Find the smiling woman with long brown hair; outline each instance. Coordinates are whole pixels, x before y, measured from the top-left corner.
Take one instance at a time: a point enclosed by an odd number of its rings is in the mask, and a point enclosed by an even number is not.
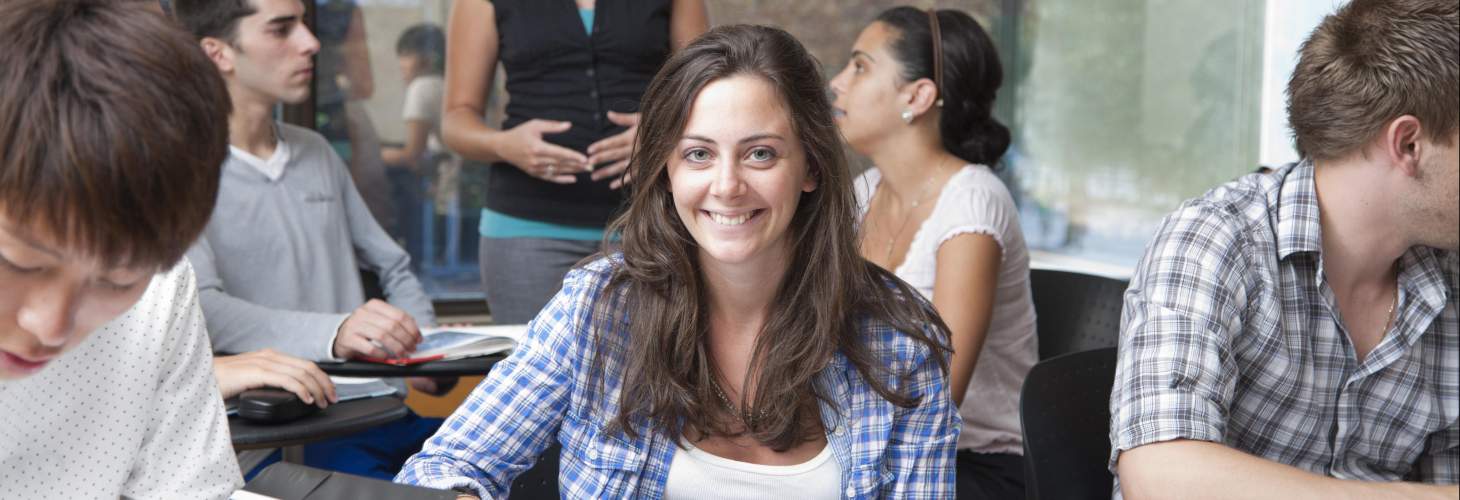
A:
[[[819,67],[800,44],[780,29],[731,25],[713,30],[673,57],[650,84],[632,163],[629,206],[609,231],[622,236],[616,250],[573,271],[512,356],[500,364],[401,473],[399,480],[495,498],[555,440],[562,443],[561,494],[571,498],[683,498],[713,492],[718,498],[841,497],[944,498],[952,494],[954,448],[960,423],[946,383],[947,329],[915,291],[857,254],[856,201]]]

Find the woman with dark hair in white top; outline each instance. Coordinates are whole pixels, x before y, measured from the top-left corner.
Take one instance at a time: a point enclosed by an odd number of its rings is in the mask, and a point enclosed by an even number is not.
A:
[[[852,148],[870,157],[876,164],[854,183],[863,215],[861,249],[865,258],[895,273],[931,300],[951,331],[953,355],[948,378],[963,419],[959,444],[957,488],[959,498],[1023,498],[1022,440],[1018,416],[1018,393],[1026,374],[1037,359],[1034,313],[1028,285],[1028,255],[1011,195],[991,169],[1010,144],[1009,132],[990,115],[1003,74],[991,39],[969,15],[954,10],[925,11],[902,6],[884,12],[859,35],[846,68],[832,81],[838,125]]]

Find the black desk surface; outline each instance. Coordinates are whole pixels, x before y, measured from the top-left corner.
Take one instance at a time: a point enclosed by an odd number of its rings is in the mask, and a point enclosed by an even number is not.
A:
[[[377,499],[400,500],[451,500],[457,497],[457,493],[391,483],[386,481],[319,469],[280,461],[266,468],[244,487],[245,491],[282,499],[325,500],[372,500]]]
[[[234,416],[229,418],[229,425],[235,450],[273,448],[308,443],[357,432],[395,421],[405,417],[410,411],[399,397],[386,396],[338,403],[310,416],[282,424],[258,424]]]
[[[505,359],[506,355],[498,354],[486,356],[444,361],[435,361],[413,365],[401,366],[359,361],[329,362],[318,362],[317,365],[326,373],[330,375],[358,377],[403,377],[426,376],[441,377],[486,375],[498,361]]]

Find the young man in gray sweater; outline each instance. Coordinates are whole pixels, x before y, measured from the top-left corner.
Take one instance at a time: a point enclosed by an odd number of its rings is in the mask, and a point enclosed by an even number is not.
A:
[[[318,42],[303,23],[304,6],[297,0],[181,0],[174,3],[175,16],[196,37],[225,80],[234,106],[229,119],[230,154],[224,164],[216,209],[202,236],[187,254],[196,269],[201,303],[215,351],[242,352],[269,348],[311,360],[401,356],[412,352],[421,339],[419,326],[436,323],[430,300],[409,268],[409,257],[383,230],[369,212],[340,157],[317,132],[272,120],[272,109],[281,102],[300,102],[308,96]],[[305,448],[306,464],[389,480],[406,457],[434,432],[441,420],[411,417],[369,433],[370,438],[334,440]],[[389,301],[365,300],[359,271],[363,267],[378,274]],[[412,386],[432,392],[436,385],[427,379],[412,379]]]

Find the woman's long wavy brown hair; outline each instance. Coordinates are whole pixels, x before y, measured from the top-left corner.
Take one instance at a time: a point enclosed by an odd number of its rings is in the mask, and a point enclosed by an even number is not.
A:
[[[819,187],[802,195],[789,227],[792,247],[788,271],[777,287],[767,320],[754,346],[745,394],[755,394],[748,407],[768,411],[743,432],[779,452],[815,437],[820,425],[817,401],[828,399],[813,382],[817,373],[840,351],[882,397],[906,408],[920,403],[887,384],[888,361],[871,354],[858,326],[864,320],[882,321],[930,348],[946,372],[947,328],[914,290],[858,255],[855,193],[819,66],[799,42],[781,29],[737,24],[713,29],[673,56],[658,73],[647,90],[631,165],[628,206],[606,233],[622,235],[620,243],[604,243],[607,250],[622,250],[623,258],[614,271],[597,307],[595,370],[603,381],[602,365],[603,353],[617,350],[626,361],[619,410],[610,427],[637,438],[636,421],[667,431],[676,441],[689,429],[701,436],[742,434],[730,426],[734,419],[715,394],[713,378],[717,372],[706,343],[710,316],[704,280],[697,266],[697,245],[676,213],[666,168],[696,97],[708,82],[748,74],[772,83],[790,114],[793,130],[806,150],[808,171]],[[628,337],[609,335],[621,321],[630,324]]]

